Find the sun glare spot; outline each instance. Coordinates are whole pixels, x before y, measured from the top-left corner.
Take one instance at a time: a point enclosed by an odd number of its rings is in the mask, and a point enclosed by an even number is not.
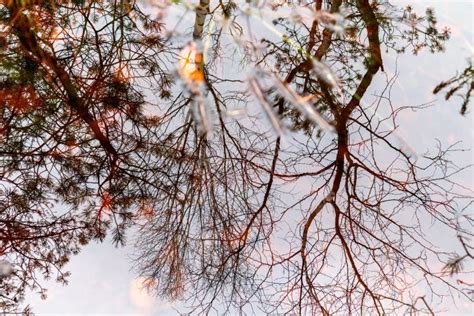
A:
[[[178,72],[181,76],[181,77],[187,81],[197,83],[202,83],[204,80],[204,73],[202,68],[203,58],[203,53],[197,47],[196,43],[191,43],[184,48],[181,52],[178,63]]]
[[[129,297],[132,303],[136,306],[142,309],[149,310],[154,306],[155,300],[151,294],[147,290],[147,283],[149,283],[148,279],[143,277],[139,277],[131,281],[130,286],[129,293]]]

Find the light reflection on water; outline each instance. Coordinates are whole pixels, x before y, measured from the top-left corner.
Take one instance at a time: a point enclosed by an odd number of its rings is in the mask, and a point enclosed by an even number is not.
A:
[[[398,58],[390,54],[384,55],[385,69],[389,76],[397,72],[398,76],[391,94],[391,102],[397,106],[409,106],[433,102],[432,106],[424,110],[402,112],[399,117],[398,144],[407,148],[417,156],[422,155],[430,148],[436,137],[450,144],[460,141],[464,141],[463,147],[472,147],[474,136],[474,129],[472,123],[472,113],[463,118],[458,115],[458,104],[457,100],[443,101],[442,95],[434,96],[431,92],[439,81],[452,76],[455,71],[461,71],[465,65],[465,61],[472,52],[472,28],[467,27],[472,16],[472,4],[466,2],[451,4],[439,1],[434,3],[422,2],[418,6],[433,5],[439,15],[440,23],[448,23],[452,31],[452,39],[448,42],[446,53],[434,55],[422,53],[418,56],[404,55]],[[32,305],[39,314],[53,312],[80,311],[84,306],[74,306],[89,301],[89,311],[111,312],[118,311],[115,307],[120,306],[121,311],[136,311],[136,308],[151,308],[153,304],[148,297],[144,298],[135,292],[136,282],[132,280],[133,274],[128,272],[128,262],[125,258],[125,254],[134,251],[128,247],[121,250],[114,250],[106,243],[100,247],[90,246],[86,247],[83,253],[73,259],[71,266],[73,276],[68,287],[62,288],[53,283],[48,286],[53,294],[45,303],[37,301]],[[98,285],[94,283],[83,282],[82,278],[85,274],[92,279],[102,278],[106,284],[101,287],[101,296],[94,295]],[[467,152],[453,158],[460,165],[472,163],[472,155]],[[472,178],[460,177],[459,181],[468,189],[474,186]],[[367,94],[379,93],[383,85],[375,82]],[[442,234],[436,233],[433,237],[435,242],[441,244],[447,242]],[[467,313],[470,307],[469,303],[462,303],[459,309]],[[120,303],[111,309],[110,301],[117,301],[121,298]],[[125,285],[131,282],[132,290]],[[459,307],[449,306],[451,311]],[[230,71],[223,68],[223,73]],[[233,110],[239,113],[243,110]],[[181,25],[187,22],[180,21]],[[99,257],[102,261],[97,263]],[[90,266],[94,266],[91,272]],[[106,282],[104,275],[108,277]]]

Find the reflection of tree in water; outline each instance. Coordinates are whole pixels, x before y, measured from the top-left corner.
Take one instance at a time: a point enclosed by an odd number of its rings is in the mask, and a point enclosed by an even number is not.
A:
[[[353,313],[432,312],[439,294],[431,284],[463,294],[465,283],[455,283],[438,272],[440,262],[451,272],[459,272],[453,253],[439,250],[426,231],[433,224],[459,237],[465,250],[470,254],[466,190],[450,180],[461,171],[448,160],[452,148],[436,148],[434,152],[419,157],[395,132],[397,113],[419,106],[396,108],[390,101],[390,89],[394,79],[387,77],[386,88],[370,106],[363,97],[375,79],[383,77],[383,52],[441,51],[448,31],[439,31],[431,9],[421,18],[410,8],[400,9],[387,2],[351,1],[318,1],[290,9],[285,1],[252,4],[201,0],[199,4],[157,2],[157,16],[150,16],[134,2],[55,2],[41,1],[5,1],[0,7],[2,25],[0,78],[1,82],[0,239],[1,255],[14,269],[0,280],[2,308],[13,308],[28,287],[41,288],[39,279],[42,275],[64,281],[68,274],[62,270],[69,257],[94,238],[103,240],[109,230],[116,244],[124,244],[126,230],[136,224],[140,229],[136,266],[163,297],[186,299],[195,311],[206,312],[216,308],[230,312],[257,306],[268,313],[341,314]],[[195,10],[193,35],[168,29],[163,16],[173,5]],[[255,101],[259,102],[275,136],[256,118]],[[248,115],[233,121],[229,116],[238,109],[247,109]],[[220,70],[239,63],[240,77]],[[427,294],[414,294],[421,284],[429,286]]]
[[[435,94],[445,90],[445,99],[448,100],[454,95],[460,96],[462,100],[460,112],[462,115],[466,114],[472,91],[474,90],[474,69],[471,60],[468,65],[463,71],[463,72],[446,81],[444,81],[437,85],[433,91]]]

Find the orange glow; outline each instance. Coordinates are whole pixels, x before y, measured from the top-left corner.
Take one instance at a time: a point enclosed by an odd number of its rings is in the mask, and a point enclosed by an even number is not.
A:
[[[179,59],[178,73],[187,81],[200,83],[204,82],[203,61],[203,53],[199,51],[194,44],[190,44],[182,50]]]
[[[64,30],[60,30],[56,27],[53,27],[49,32],[48,37],[49,41],[53,41],[51,42],[57,41],[62,39],[62,35],[64,32]]]
[[[12,110],[17,113],[23,114],[41,106],[43,102],[36,92],[32,86],[28,85],[21,85],[10,88],[0,88],[0,99],[4,101],[7,106]]]
[[[104,192],[101,197],[101,206],[98,211],[97,218],[100,220],[102,217],[104,213],[108,215],[110,215],[111,214],[110,207],[112,199],[109,193],[108,192]]]
[[[143,202],[138,210],[138,215],[142,218],[146,219],[150,219],[154,216],[155,212],[152,205],[148,202]]]
[[[147,291],[147,288],[151,288],[156,287],[156,282],[151,279],[143,277],[139,277],[131,281],[129,289],[129,297],[132,303],[136,306],[141,309],[141,312],[150,311],[155,304],[156,303],[155,299],[152,294]]]
[[[118,67],[114,74],[114,77],[117,81],[122,82],[126,82],[130,80],[132,77],[132,73],[131,75],[130,69],[127,63],[120,62]]]

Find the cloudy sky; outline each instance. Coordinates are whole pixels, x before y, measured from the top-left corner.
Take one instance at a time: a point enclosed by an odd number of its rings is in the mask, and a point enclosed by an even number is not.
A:
[[[455,102],[446,102],[443,98],[431,94],[432,88],[442,80],[453,76],[456,70],[462,70],[466,63],[466,58],[473,53],[473,4],[469,1],[438,0],[440,1],[393,1],[399,5],[416,3],[415,8],[433,7],[441,25],[449,26],[452,31],[452,40],[448,43],[446,55],[433,55],[425,53],[415,57],[408,54],[399,57],[397,63],[400,74],[396,85],[392,93],[394,105],[402,106],[420,104],[435,101],[434,106],[427,110],[404,114],[399,117],[400,133],[410,145],[420,153],[433,146],[436,138],[446,145],[461,141],[465,148],[472,148],[474,144],[473,114],[469,114],[464,117],[459,116],[459,105]],[[131,270],[132,266],[130,256],[134,250],[131,245],[116,249],[107,242],[103,244],[90,244],[77,256],[72,259],[68,267],[72,274],[68,286],[64,287],[51,281],[45,283],[48,290],[48,298],[43,301],[34,292],[28,296],[26,302],[30,304],[37,315],[65,315],[82,314],[98,315],[115,314],[138,315],[178,315],[170,304],[157,300],[141,289],[141,281]],[[473,307],[466,302],[462,302],[457,306],[444,306],[448,311],[445,315],[469,315]],[[474,162],[472,150],[453,158],[460,165]],[[395,56],[384,56],[387,72],[394,72]],[[472,174],[459,180],[469,187],[473,187]]]

